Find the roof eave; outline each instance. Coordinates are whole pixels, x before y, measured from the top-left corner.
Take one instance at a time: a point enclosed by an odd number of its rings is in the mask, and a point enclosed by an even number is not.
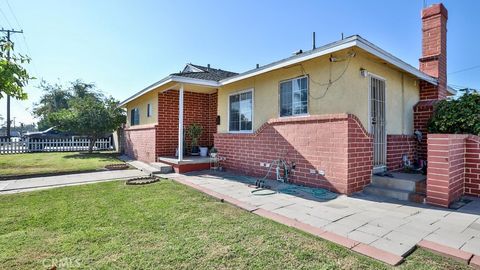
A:
[[[206,87],[218,87],[221,85],[217,81],[207,80],[192,78],[185,77],[174,75],[170,75],[145,88],[123,101],[118,106],[123,107],[128,103],[134,100],[142,95],[147,93],[171,82],[184,83],[188,84],[201,86]]]
[[[457,94],[457,90],[456,90],[453,88],[449,86],[447,86],[447,90],[450,94],[455,95]]]
[[[295,64],[338,51],[348,48],[354,47],[358,47],[384,60],[408,73],[409,73],[420,79],[424,80],[435,85],[438,84],[437,79],[428,75],[376,46],[359,36],[353,36],[342,40],[335,42],[305,53],[272,63],[259,68],[250,70],[235,76],[220,80],[220,84],[223,85],[231,83],[258,75],[277,69]]]
[[[418,78],[428,82],[432,84],[437,85],[438,83],[437,79],[421,71],[396,57],[373,44],[364,39],[360,37],[356,41],[356,46],[384,60],[402,70],[413,75]]]

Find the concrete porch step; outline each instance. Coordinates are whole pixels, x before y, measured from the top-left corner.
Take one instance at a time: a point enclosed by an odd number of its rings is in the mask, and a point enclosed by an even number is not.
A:
[[[416,193],[412,192],[398,189],[391,188],[381,187],[373,185],[370,185],[365,187],[363,191],[365,194],[379,196],[386,197],[399,200],[408,201],[411,199],[409,198],[415,194]]]
[[[371,180],[371,184],[364,188],[364,193],[366,194],[385,197],[399,200],[417,202],[423,202],[425,197],[426,185],[426,176],[419,174],[413,174],[396,172],[392,172],[385,176],[373,175]]]
[[[416,186],[416,182],[407,180],[390,178],[389,177],[385,177],[373,176],[371,182],[372,185],[378,187],[389,189],[403,190],[404,191],[411,192],[415,192]]]
[[[149,164],[141,161],[135,160],[132,161],[126,162],[138,169],[148,174],[162,173],[161,172],[161,170],[159,168],[152,166]]]
[[[173,167],[170,165],[165,163],[159,162],[153,162],[155,163],[150,163],[150,167],[151,166],[159,170],[160,171],[156,173],[160,173],[164,174],[173,172]]]

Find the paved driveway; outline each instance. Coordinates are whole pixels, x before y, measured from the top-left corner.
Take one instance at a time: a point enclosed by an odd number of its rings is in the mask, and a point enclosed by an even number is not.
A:
[[[75,185],[84,184],[128,178],[147,175],[143,172],[135,169],[131,170],[120,170],[95,172],[65,175],[42,177],[29,178],[16,180],[10,180],[0,181],[0,194],[14,193],[27,191],[71,185]]]
[[[169,174],[169,178],[182,180],[224,195],[230,196],[237,200],[254,206],[258,209],[263,209],[334,233],[396,255],[403,257],[407,256],[422,239],[446,246],[465,251],[480,256],[480,200],[476,200],[457,210],[442,209],[418,204],[412,204],[394,201],[388,201],[364,195],[357,195],[352,197],[340,196],[333,200],[324,202],[311,200],[280,193],[264,196],[251,195],[254,188],[245,183],[255,179],[225,173],[219,174],[212,174],[208,172],[194,174],[187,175]]]

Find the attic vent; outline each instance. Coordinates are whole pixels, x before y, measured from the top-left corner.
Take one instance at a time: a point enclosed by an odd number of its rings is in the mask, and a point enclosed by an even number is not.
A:
[[[192,73],[199,72],[204,72],[204,71],[190,64],[187,64],[181,73],[190,73],[194,72]]]

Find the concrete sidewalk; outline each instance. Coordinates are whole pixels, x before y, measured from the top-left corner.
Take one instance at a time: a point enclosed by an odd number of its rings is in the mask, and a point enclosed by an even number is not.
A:
[[[409,254],[417,246],[433,249],[447,255],[456,254],[456,258],[468,262],[480,258],[480,200],[475,200],[458,210],[444,209],[424,205],[385,200],[380,198],[363,195],[358,195],[350,197],[341,196],[329,201],[317,201],[280,193],[264,196],[258,196],[251,193],[254,188],[246,183],[254,180],[246,181],[248,177],[225,173],[212,173],[207,171],[188,175],[170,174],[165,176],[200,190],[215,197],[221,198],[249,211],[297,228],[310,232],[322,238],[335,242],[360,253],[373,257],[391,264],[396,264]]]
[[[23,192],[41,189],[51,188],[64,186],[85,184],[120,179],[124,179],[133,177],[146,176],[147,174],[134,168],[133,170],[117,170],[96,172],[73,174],[53,176],[43,177],[38,177],[15,180],[10,180],[0,181],[0,194],[5,194]]]

